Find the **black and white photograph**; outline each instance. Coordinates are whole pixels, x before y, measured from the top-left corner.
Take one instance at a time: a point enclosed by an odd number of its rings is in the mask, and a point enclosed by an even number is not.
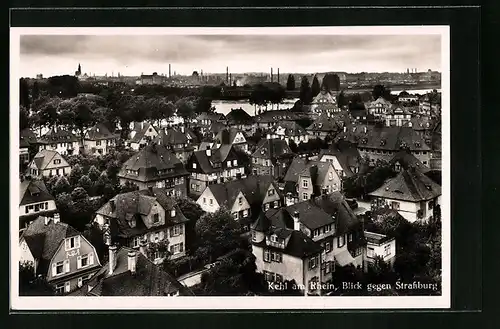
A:
[[[450,161],[449,28],[445,26],[346,26],[342,27],[217,28],[11,28],[10,191],[20,199],[11,198],[11,304],[14,309],[64,310],[127,309],[228,309],[450,308]]]

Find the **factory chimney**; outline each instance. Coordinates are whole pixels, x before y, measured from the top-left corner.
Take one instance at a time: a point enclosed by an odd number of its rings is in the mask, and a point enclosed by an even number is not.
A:
[[[169,64],[169,78],[171,78],[171,64]]]
[[[280,76],[279,67],[277,70],[277,81],[279,85],[280,80]]]
[[[229,83],[229,69],[230,68],[226,67],[226,83]]]
[[[270,77],[270,82],[273,82],[273,69],[271,66]]]

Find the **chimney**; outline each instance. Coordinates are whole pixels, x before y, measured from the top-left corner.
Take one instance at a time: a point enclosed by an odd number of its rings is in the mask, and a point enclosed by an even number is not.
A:
[[[270,77],[270,81],[273,82],[273,69],[271,66]]]
[[[280,80],[280,76],[279,67],[277,70],[277,81],[279,85]]]
[[[266,137],[266,139],[271,139],[271,135],[269,134],[267,134]]]
[[[140,122],[141,130],[144,129],[144,121],[142,121]]]
[[[368,127],[364,126],[364,133],[367,133],[367,128]]]
[[[206,153],[207,157],[210,157],[211,155],[211,150],[209,144],[206,149]]]
[[[171,76],[171,64],[169,64],[169,79]]]
[[[110,201],[111,212],[114,212],[116,209],[115,199],[114,201],[113,199],[111,200]]]
[[[181,133],[183,133],[184,135],[185,131],[185,127],[183,126],[180,127]]]
[[[136,270],[136,252],[132,250],[128,252],[128,270],[133,274],[135,274]]]
[[[344,134],[347,130],[347,128],[345,125],[343,128],[343,129]]]
[[[147,243],[145,239],[141,239],[139,243],[139,252],[146,257],[147,257]]]
[[[229,81],[229,69],[230,68],[226,67],[226,83],[230,82]]]
[[[59,213],[55,213],[53,217],[54,224],[55,223],[59,223],[60,221],[60,215]]]
[[[109,253],[109,275],[111,275],[115,269],[117,260],[116,259],[117,247],[116,245],[112,245],[108,247]]]
[[[294,226],[294,230],[299,231],[300,231],[300,226],[299,213],[298,211],[294,211],[293,215],[292,218],[293,216]]]
[[[50,218],[48,217],[44,217],[44,224],[47,225],[50,223]]]

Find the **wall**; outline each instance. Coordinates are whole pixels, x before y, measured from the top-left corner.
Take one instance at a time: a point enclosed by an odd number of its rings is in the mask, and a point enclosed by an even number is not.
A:
[[[34,264],[32,265],[35,265],[35,260],[24,238],[20,240],[19,251],[20,249],[19,259],[20,263],[26,262],[30,262]]]
[[[85,139],[84,142],[84,149],[87,154],[93,154],[97,155],[101,154],[104,155],[109,153],[110,149],[115,147],[116,146],[115,141],[114,139],[109,139],[99,140],[101,145],[97,146],[97,141]],[[98,150],[102,150],[102,153],[99,153]],[[94,152],[92,152],[92,148],[95,148]]]
[[[23,205],[19,207],[19,215],[20,217],[32,215],[32,214],[45,212],[50,211],[55,211],[57,210],[56,205],[54,200],[49,200],[47,201],[39,202],[31,204]],[[44,209],[40,209],[37,213],[34,206],[32,210],[28,210],[28,213],[26,213],[26,208],[27,210],[30,205],[41,204],[39,203],[44,203]],[[45,208],[45,203],[47,203],[47,209]]]
[[[252,251],[256,258],[257,273],[258,272],[268,271],[282,275],[284,280],[295,280],[297,284],[307,284],[304,280],[304,263],[302,259],[288,255],[283,253],[281,263],[273,262],[264,262],[264,251],[262,247],[258,247],[254,245],[252,247]]]
[[[309,200],[313,191],[313,187],[311,178],[302,176],[299,175],[298,184],[298,196],[300,201],[302,201]],[[308,195],[307,199],[303,199],[303,193],[307,193]],[[304,187],[304,181],[307,181],[307,187]]]
[[[239,213],[239,217],[240,216],[242,216],[242,213],[239,212],[241,212],[245,210],[248,210],[248,216],[250,216],[250,205],[242,192],[240,191],[235,200],[234,203],[231,208],[231,213],[234,214],[235,212]],[[241,204],[239,204],[239,198],[243,199]]]
[[[62,155],[66,155],[70,154],[74,155],[78,155],[80,150],[79,141],[74,141],[76,142],[67,142],[61,143],[47,144],[41,145],[40,149],[46,149],[55,151]],[[54,147],[51,145],[56,145],[58,146]]]
[[[333,166],[334,165],[330,165],[326,176],[323,182],[320,182],[321,186],[321,189],[326,188],[328,188],[329,193],[332,193],[336,191],[339,191],[341,187],[341,180],[337,172]],[[330,173],[332,178],[330,181]]]
[[[398,202],[399,204],[399,208],[398,213],[402,216],[407,220],[411,222],[413,222],[417,220],[417,213],[418,209],[420,209],[419,203],[417,203],[406,201],[397,200],[393,199],[383,198],[384,202],[390,207],[391,207],[391,202]]]
[[[397,240],[393,239],[379,245],[372,243],[368,242],[367,245],[367,249],[369,248],[373,248],[374,250],[374,255],[373,257],[369,257],[367,256],[366,258],[368,262],[373,262],[375,256],[381,256],[385,262],[392,265],[394,262],[396,254],[396,241]],[[384,256],[384,252],[386,244],[390,246],[390,254],[386,256]]]
[[[207,187],[196,201],[201,207],[203,211],[207,212],[212,213],[216,212],[219,208],[220,206],[217,201],[210,189]],[[210,204],[210,200],[212,200],[213,204],[211,206]],[[205,197],[205,203],[202,202]]]

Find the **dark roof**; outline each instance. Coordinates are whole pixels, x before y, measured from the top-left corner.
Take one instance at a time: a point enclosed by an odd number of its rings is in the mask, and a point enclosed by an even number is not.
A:
[[[242,192],[245,197],[250,204],[260,204],[265,199],[267,190],[271,184],[274,184],[274,180],[272,176],[262,175],[263,176],[252,175],[246,178],[233,180],[225,183],[208,185],[208,187],[213,194],[219,205],[225,203],[229,206],[233,205],[239,193]],[[273,185],[277,194],[279,192],[277,185]]]
[[[26,128],[20,131],[20,146],[23,146],[27,147],[31,144],[36,144],[37,142],[37,138],[34,132],[29,129],[30,128]]]
[[[200,166],[201,171],[205,173],[209,173],[221,171],[222,167],[218,168],[214,168],[212,164],[215,163],[222,163],[227,159],[229,155],[236,155],[235,151],[233,150],[233,146],[225,144],[216,149],[211,149],[211,157],[207,156],[206,150],[202,150],[194,152],[192,156],[194,156]]]
[[[370,194],[371,196],[416,202],[429,200],[441,195],[441,187],[420,171],[410,167],[410,170],[402,170],[396,177],[391,179],[384,183],[381,187]]]
[[[351,176],[354,174],[351,169],[353,167],[359,167],[361,158],[360,154],[357,148],[353,146],[347,146],[333,145],[328,149],[322,149],[318,156],[318,160],[324,155],[334,155],[339,162],[343,170],[347,176]],[[350,144],[349,142],[345,144]]]
[[[280,122],[275,125],[275,130],[277,127],[281,127],[285,129],[285,136],[297,136],[306,135],[308,134],[306,130],[296,122],[294,121],[284,121]]]
[[[111,139],[119,137],[115,134],[111,133],[107,127],[102,123],[98,123],[95,125],[86,132],[85,137],[86,140],[96,140]]]
[[[285,175],[284,180],[286,182],[297,182],[300,173],[303,172],[307,165],[307,164],[310,160],[304,159],[306,158],[295,157],[292,161]]]
[[[62,129],[60,129],[56,127],[52,127],[48,132],[39,138],[38,142],[44,144],[49,144],[67,142],[74,142],[78,141],[78,140],[77,136],[70,131]]]
[[[69,225],[61,222],[55,223],[51,219],[47,225],[45,225],[45,217],[40,216],[30,224],[22,234],[20,240],[24,239],[26,242],[34,258],[39,261],[39,265],[37,268],[37,274],[47,274],[49,264],[64,239],[74,236],[81,235],[78,231]]]
[[[273,161],[283,156],[292,155],[294,154],[288,145],[285,140],[277,139],[264,139],[259,142],[256,149],[252,155],[252,157],[262,158],[269,159]]]
[[[259,123],[275,123],[279,121],[290,120],[295,120],[299,119],[299,118],[296,113],[293,112],[289,110],[277,110],[273,111],[265,111],[255,117],[255,121]]]
[[[394,156],[390,161],[391,166],[392,165],[396,164],[396,162],[400,164],[402,168],[407,169],[411,168],[409,167],[413,167],[418,170],[419,170],[423,173],[425,173],[429,171],[431,169],[426,166],[411,153],[406,150],[402,150],[397,153]]]
[[[216,144],[218,142],[222,144],[232,144],[237,134],[240,133],[246,138],[244,132],[238,129],[234,128],[224,128],[219,131],[215,137]]]
[[[288,243],[286,245],[284,249],[266,245],[265,239],[258,243],[254,243],[254,245],[269,249],[277,250],[289,255],[300,258],[304,258],[310,256],[318,254],[322,251],[321,245],[313,240],[301,231],[297,231],[292,229],[272,227],[268,235],[275,234],[280,238],[285,239],[289,237]]]
[[[340,111],[342,112],[335,113],[321,114],[311,125],[306,128],[307,130],[327,132],[336,132],[341,130],[341,126],[349,122],[350,120],[348,111]]]
[[[66,162],[66,160],[61,156],[60,156],[58,152],[50,150],[44,149],[42,149],[37,153],[33,159],[34,162],[37,168],[41,170],[45,169],[52,161],[56,155],[59,155],[62,160],[62,161]]]
[[[117,220],[110,225],[116,225],[115,230],[117,236],[124,237],[131,237],[146,233],[151,230],[156,230],[163,227],[166,227],[185,222],[188,220],[183,214],[173,198],[167,195],[163,189],[155,188],[148,189],[119,194],[102,206],[96,213]],[[149,214],[155,202],[158,202],[164,209],[166,213],[165,218],[165,224],[161,226],[155,226],[151,228],[147,227],[143,219]],[[136,218],[136,226],[132,227],[128,224],[132,218]],[[170,210],[176,209],[174,218],[170,216]],[[114,201],[115,206],[114,211],[110,202]]]
[[[379,244],[395,239],[390,237],[389,237],[386,235],[381,234],[367,231],[364,231],[364,235],[367,242],[370,243],[379,245]]]
[[[196,119],[197,121],[204,120],[220,121],[224,121],[226,119],[224,115],[219,113],[214,113],[202,112]]]
[[[121,247],[116,253],[116,265],[112,274],[109,274],[109,263],[105,264],[93,277],[87,284],[80,289],[76,295],[91,296],[162,296],[179,291],[179,294],[185,296],[193,295],[192,291],[184,286],[173,277],[162,269],[160,265],[156,265],[142,254],[138,252],[136,254],[136,273],[132,274],[128,268],[128,253],[135,250],[125,247]],[[89,292],[89,285],[91,288]]]
[[[145,182],[161,180],[168,177],[173,177],[185,175],[189,174],[180,160],[176,157],[172,151],[168,150],[165,146],[152,143],[152,144],[146,146],[126,161],[123,165],[118,176],[121,177],[133,180]],[[138,175],[129,174],[128,170],[138,171]]]
[[[157,128],[147,122],[135,122],[133,123],[134,127],[130,133],[135,132],[134,136],[130,139],[131,144],[132,143],[139,143],[143,138],[145,134],[148,130],[149,128],[154,129],[157,131]]]
[[[158,143],[159,142],[164,145],[170,145],[187,144],[188,142],[188,138],[186,134],[178,130],[171,127],[167,128],[164,128],[159,131],[159,135],[153,140]]]
[[[227,115],[226,113],[226,118],[229,125],[240,124],[252,124],[254,121],[252,116],[251,116],[245,111],[241,108],[237,109],[231,109],[231,110]]]
[[[20,201],[19,206],[24,205],[52,200],[54,200],[54,198],[49,192],[43,181],[35,180],[24,180],[20,186]]]

